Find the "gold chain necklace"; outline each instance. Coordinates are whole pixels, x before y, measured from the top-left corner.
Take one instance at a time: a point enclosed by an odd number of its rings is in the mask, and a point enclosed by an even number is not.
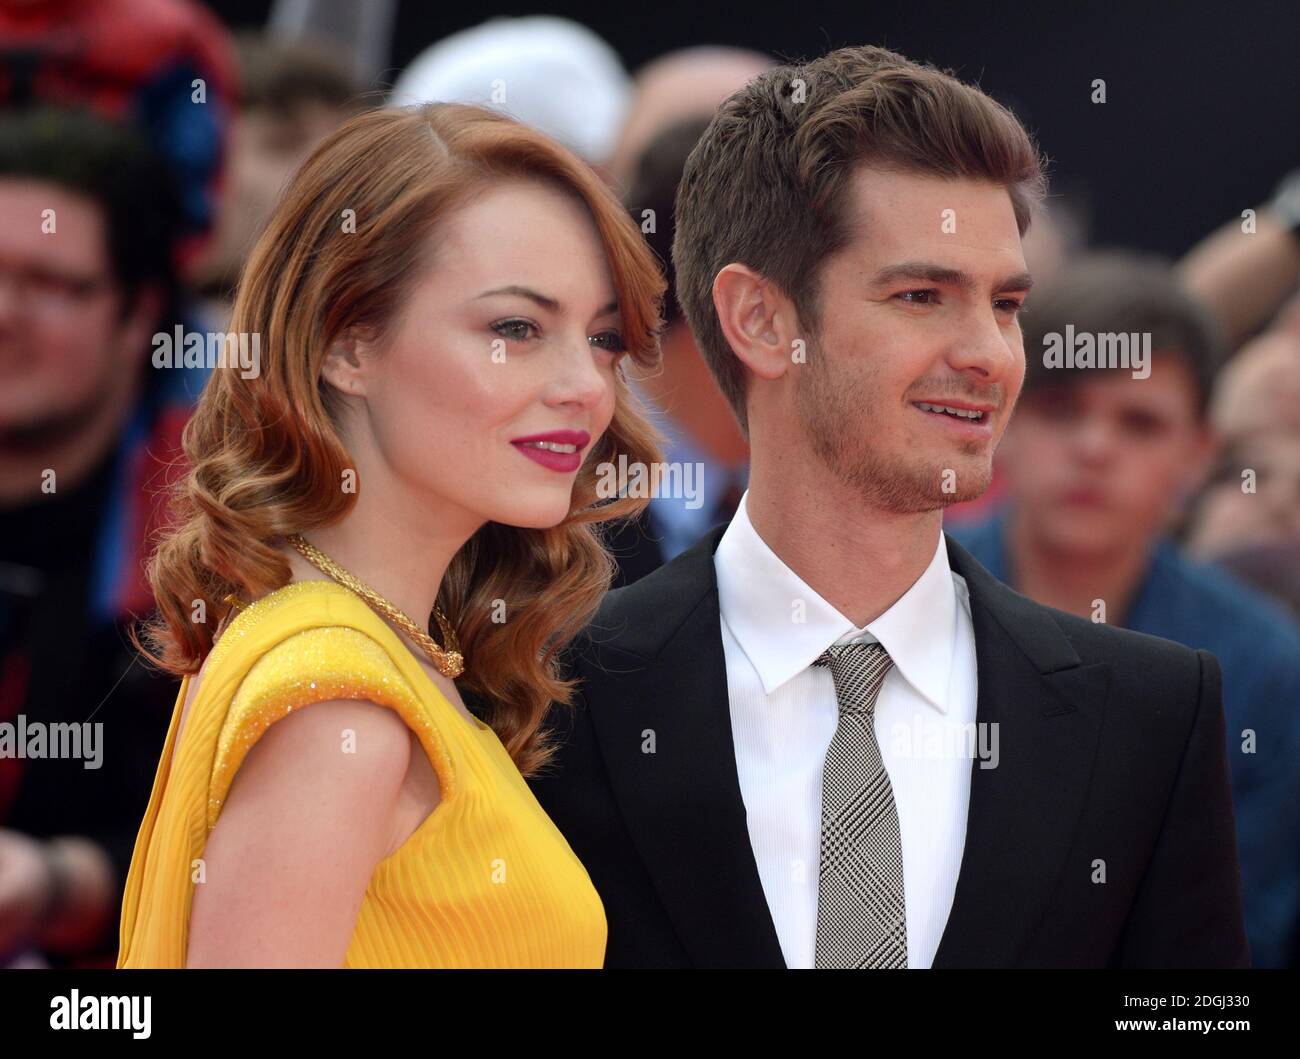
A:
[[[431,636],[407,615],[299,535],[294,533],[286,539],[312,565],[358,595],[377,612],[391,621],[425,652],[442,675],[454,679],[464,671],[464,661],[452,624],[435,604],[434,613],[448,648],[442,649]]]

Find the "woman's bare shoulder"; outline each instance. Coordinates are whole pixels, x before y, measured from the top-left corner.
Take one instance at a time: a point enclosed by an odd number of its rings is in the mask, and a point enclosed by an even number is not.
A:
[[[411,742],[402,719],[390,709],[362,700],[324,700],[313,703],[270,727],[246,755],[233,781],[203,854],[206,880],[201,896],[196,888],[189,966],[337,966],[342,962],[370,876],[391,845],[393,823],[411,760]]]

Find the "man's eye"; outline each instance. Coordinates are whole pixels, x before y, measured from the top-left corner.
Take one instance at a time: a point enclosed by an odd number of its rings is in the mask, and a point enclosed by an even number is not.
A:
[[[1013,314],[1018,318],[1024,314],[1024,302],[1013,298],[996,299],[994,305],[998,311]]]
[[[83,295],[95,286],[92,280],[87,280],[76,277],[67,277],[41,271],[29,273],[27,279],[29,292],[39,297],[52,297],[75,298]]]
[[[1127,432],[1133,435],[1147,437],[1162,434],[1165,430],[1165,422],[1159,417],[1147,412],[1127,412],[1122,418],[1123,425]]]
[[[491,325],[491,329],[498,334],[511,339],[522,341],[530,337],[530,333],[537,331],[536,325],[530,321],[519,318],[515,318],[496,322]]]
[[[937,303],[938,291],[931,289],[922,289],[902,292],[895,296],[909,304],[927,305]]]
[[[596,345],[611,352],[620,353],[625,352],[625,347],[622,335],[616,331],[608,331],[589,337],[589,343]]]
[[[1079,411],[1078,402],[1070,392],[1054,387],[1047,387],[1029,396],[1024,403],[1026,407],[1033,409],[1042,415],[1060,419],[1075,416]]]

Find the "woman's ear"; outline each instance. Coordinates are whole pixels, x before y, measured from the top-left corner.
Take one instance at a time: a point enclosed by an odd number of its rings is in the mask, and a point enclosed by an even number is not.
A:
[[[364,396],[374,353],[374,330],[354,325],[345,329],[331,344],[322,363],[321,378],[344,395]]]

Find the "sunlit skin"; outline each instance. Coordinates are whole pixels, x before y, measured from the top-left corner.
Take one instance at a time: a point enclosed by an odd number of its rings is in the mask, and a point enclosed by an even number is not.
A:
[[[1166,527],[1178,504],[1189,495],[1203,475],[1213,444],[1210,432],[1196,412],[1196,388],[1190,369],[1180,357],[1156,351],[1152,355],[1150,377],[1136,380],[1129,372],[1102,370],[1078,380],[1039,388],[1024,398],[999,457],[1015,502],[1009,542],[1018,588],[1039,601],[1080,614],[1091,614],[1094,599],[1106,600],[1109,620],[1118,620],[1144,568],[1152,539]]]
[[[41,496],[46,468],[55,472],[54,489],[66,492],[81,483],[117,440],[140,386],[141,373],[161,303],[156,289],[142,289],[126,312],[109,257],[106,223],[101,209],[93,200],[48,183],[0,178],[0,507],[23,503]]]
[[[860,168],[852,179],[851,200],[855,239],[822,266],[819,330],[811,337],[786,293],[742,264],[727,265],[714,281],[714,299],[728,342],[752,373],[747,400],[753,462],[747,510],[761,538],[808,584],[860,627],[884,612],[915,582],[935,554],[943,506],[982,494],[992,477],[992,459],[1024,380],[1024,352],[1018,317],[1030,285],[1010,196],[1004,187],[980,181]],[[983,409],[985,422],[977,429],[916,407],[919,400]],[[796,339],[806,342],[807,364],[793,360]],[[955,211],[956,231],[943,231],[947,210]]]
[[[561,523],[569,510],[576,471],[558,472],[535,463],[511,444],[512,439],[562,429],[588,432],[585,456],[611,422],[622,339],[612,277],[595,225],[581,201],[541,183],[509,182],[491,188],[449,217],[430,238],[437,253],[387,336],[352,333],[330,350],[322,375],[344,398],[341,432],[360,481],[356,506],[340,524],[309,533],[310,541],[418,621],[430,613],[446,566],[469,537],[488,521],[541,529]],[[243,762],[205,851],[210,882],[195,891],[187,966],[339,966],[344,959],[361,900],[377,862],[396,851],[440,803],[438,779],[418,741],[397,713],[369,702],[320,702],[273,725]],[[415,657],[455,709],[472,720],[454,685],[417,651]],[[357,760],[339,768],[338,732],[356,731]],[[295,580],[319,579],[324,575],[290,552]],[[306,895],[298,883],[314,880]]]

